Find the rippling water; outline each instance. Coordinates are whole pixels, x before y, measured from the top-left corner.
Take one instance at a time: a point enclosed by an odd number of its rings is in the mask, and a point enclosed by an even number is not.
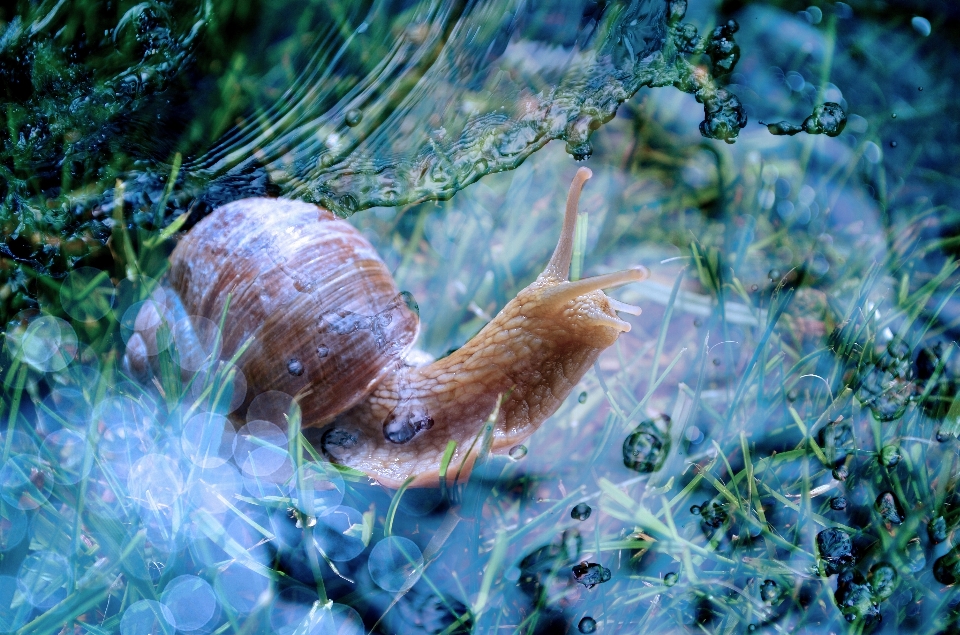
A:
[[[954,7],[904,3],[636,2],[378,2],[323,5],[139,4],[38,3],[0,12],[0,75],[5,81],[3,301],[7,318],[0,369],[0,632],[58,633],[66,622],[95,633],[256,633],[891,632],[950,633],[957,628],[957,499],[960,363],[957,353],[957,128],[952,116],[958,17]],[[245,375],[218,346],[219,316],[194,323],[197,341],[175,321],[157,330],[146,375],[135,379],[120,362],[145,305],[162,314],[168,299],[157,291],[173,234],[224,201],[264,193],[319,202],[347,216],[377,248],[422,324],[417,347],[436,358],[465,345],[547,262],[559,234],[564,195],[580,161],[595,173],[584,189],[576,265],[587,276],[645,264],[652,279],[610,293],[644,310],[545,424],[519,447],[481,459],[471,476],[445,488],[388,489],[322,460],[285,393],[248,394]],[[76,36],[80,23],[105,27],[104,38]]]

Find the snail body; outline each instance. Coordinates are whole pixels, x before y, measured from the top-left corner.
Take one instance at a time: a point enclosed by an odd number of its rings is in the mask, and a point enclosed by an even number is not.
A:
[[[387,486],[438,484],[441,459],[450,440],[457,442],[448,473],[470,469],[477,452],[475,441],[492,412],[499,408],[492,441],[492,451],[505,451],[526,439],[554,412],[601,353],[631,326],[617,317],[617,310],[638,314],[640,309],[614,301],[600,290],[647,278],[648,272],[641,267],[571,282],[568,278],[580,190],[592,173],[581,167],[571,185],[560,241],[544,272],[512,300],[474,338],[448,356],[422,366],[414,365],[411,352],[419,331],[419,319],[372,246],[352,226],[316,205],[281,199],[243,199],[214,210],[182,239],[172,254],[167,283],[186,314],[219,322],[224,310],[221,357],[228,358],[247,342],[248,347],[238,361],[253,395],[274,389],[296,396],[304,427],[319,427],[322,450],[332,460],[364,472]],[[127,350],[127,366],[143,368],[151,334],[144,331]]]

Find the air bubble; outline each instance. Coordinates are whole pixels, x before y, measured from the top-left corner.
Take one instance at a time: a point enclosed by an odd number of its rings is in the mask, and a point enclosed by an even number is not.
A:
[[[120,623],[120,635],[174,635],[176,629],[173,623],[173,617],[169,609],[161,603],[153,600],[141,600],[129,606],[124,613]]]
[[[517,445],[511,448],[508,453],[510,458],[516,461],[519,461],[527,455],[528,450],[526,446],[522,445]]]
[[[597,630],[597,624],[595,619],[591,617],[587,616],[581,619],[578,624],[578,629],[580,633],[588,634],[593,633]]]
[[[591,508],[588,504],[584,503],[580,503],[573,508],[571,512],[571,517],[576,520],[583,521],[587,520],[590,516],[592,512]]]
[[[341,562],[352,560],[364,550],[365,545],[362,539],[363,535],[363,518],[359,511],[350,507],[340,506],[318,519],[313,529],[314,543],[330,560]]]
[[[212,468],[221,465],[227,461],[233,453],[234,444],[236,435],[232,423],[222,415],[210,413],[201,413],[193,416],[184,424],[180,442],[180,446],[184,454],[192,463],[202,468]]]
[[[179,631],[195,631],[209,624],[214,617],[217,610],[217,598],[210,584],[202,578],[192,575],[181,575],[170,581],[166,586],[161,597],[161,602],[169,611],[170,622]]]
[[[72,271],[66,276],[60,289],[61,306],[70,317],[79,322],[91,322],[101,319],[110,312],[116,301],[116,290],[107,273],[91,267],[81,267]]]
[[[419,580],[423,567],[424,562],[421,551],[417,545],[408,539],[398,536],[390,536],[378,542],[370,552],[368,566],[371,577],[379,587],[389,592],[399,592],[408,590]]]

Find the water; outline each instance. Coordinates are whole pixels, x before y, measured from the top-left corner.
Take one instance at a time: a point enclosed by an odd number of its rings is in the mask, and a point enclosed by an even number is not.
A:
[[[259,632],[704,632],[949,632],[955,622],[957,421],[956,181],[957,129],[952,117],[958,16],[954,6],[864,2],[805,5],[690,2],[682,20],[663,3],[585,3],[575,11],[544,3],[333,3],[290,24],[293,7],[215,16],[238,34],[230,39],[205,10],[136,8],[100,46],[136,58],[140,75],[69,48],[44,57],[94,61],[93,100],[77,101],[66,123],[36,117],[40,84],[10,74],[33,25],[53,10],[48,2],[17,27],[2,13],[5,121],[24,136],[4,137],[4,171],[5,247],[0,295],[7,322],[0,365],[0,632],[56,633],[71,619],[107,632],[235,632],[244,622]],[[326,463],[288,394],[269,393],[242,405],[247,380],[228,359],[211,365],[220,325],[212,315],[190,358],[182,331],[159,321],[139,381],[119,362],[143,303],[167,306],[157,286],[169,248],[154,233],[190,208],[189,225],[219,200],[269,192],[324,202],[351,217],[419,307],[422,355],[438,357],[462,346],[543,267],[555,243],[576,158],[593,170],[580,209],[589,212],[578,243],[585,277],[644,264],[653,278],[610,294],[644,309],[539,431],[439,488],[392,490]],[[701,61],[723,79],[679,90],[636,88],[685,78],[663,60]],[[189,95],[166,64],[183,64],[182,54],[200,61]],[[841,107],[847,123],[818,135],[828,102]],[[748,121],[721,109],[701,130],[705,110],[731,103],[735,94]],[[86,78],[63,75],[65,95],[83,95]],[[522,127],[545,113],[557,114],[556,127]],[[124,209],[110,205],[117,176],[123,178]],[[714,38],[699,59],[693,29]],[[130,94],[101,86],[132,76]]]

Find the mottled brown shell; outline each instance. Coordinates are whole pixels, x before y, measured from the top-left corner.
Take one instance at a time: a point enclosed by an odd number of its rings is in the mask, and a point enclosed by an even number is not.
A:
[[[254,198],[237,201],[216,209],[185,236],[171,255],[170,284],[179,296],[187,313],[204,317],[218,323],[229,295],[229,311],[224,323],[222,359],[229,359],[247,339],[254,339],[238,364],[249,382],[249,396],[276,389],[291,395],[303,394],[300,399],[304,426],[321,425],[360,401],[385,374],[395,369],[415,342],[419,327],[418,317],[401,296],[388,269],[369,242],[351,225],[316,205],[281,199]]]

